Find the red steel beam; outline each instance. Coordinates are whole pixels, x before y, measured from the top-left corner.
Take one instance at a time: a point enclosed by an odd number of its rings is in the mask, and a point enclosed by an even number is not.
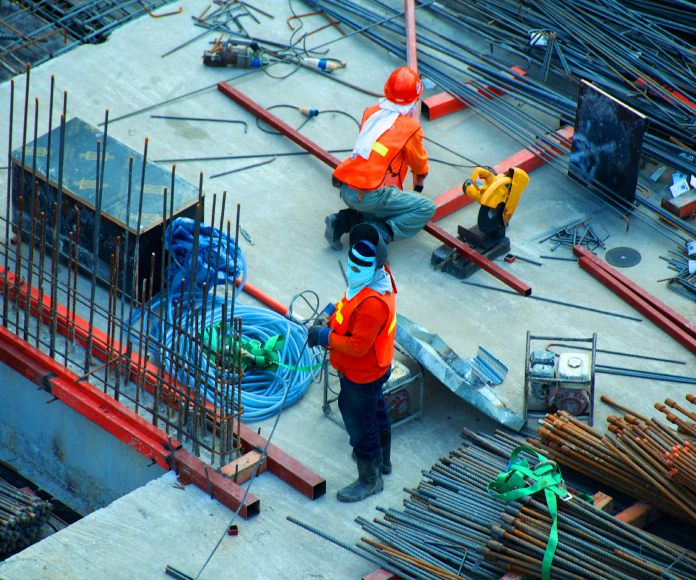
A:
[[[578,262],[580,267],[644,315],[686,348],[696,355],[696,338],[685,331],[666,317],[647,300],[643,297],[629,289],[607,271],[582,256]]]
[[[455,249],[466,258],[494,276],[519,293],[525,296],[529,296],[533,290],[528,285],[469,247],[469,246],[437,225],[430,221],[423,229],[429,233],[446,245]]]
[[[239,514],[246,519],[260,513],[260,502],[253,494],[245,492],[244,488],[236,483],[231,479],[219,473],[192,454],[186,450],[180,449],[174,452],[171,460],[172,468],[177,474],[182,483],[192,483],[203,490],[210,494],[212,498],[218,501],[233,511],[239,510]]]
[[[504,172],[513,167],[521,168],[528,173],[540,167],[552,159],[560,155],[564,152],[562,148],[550,147],[547,143],[540,142],[527,149],[521,150],[492,167],[496,173]],[[472,201],[462,190],[462,185],[454,187],[435,199],[437,210],[431,221],[437,221],[465,206]],[[552,137],[560,142],[571,141],[574,131],[573,127],[567,126],[555,132]]]
[[[181,449],[178,441],[172,440],[162,431],[88,382],[78,381],[77,375],[44,353],[27,343],[0,325],[0,361],[24,376],[85,417],[167,470],[174,468],[186,483],[192,482],[233,511],[239,510],[241,515],[245,518],[259,513],[259,500],[252,494],[243,495],[245,489],[209,468],[207,473],[205,464],[186,450]],[[175,452],[175,460],[171,459]]]
[[[458,98],[446,92],[442,92],[427,98],[423,100],[423,114],[431,121],[454,112],[465,109],[472,106],[464,97]],[[504,94],[504,92],[489,85],[482,89],[476,87],[475,92],[487,99],[491,99]],[[514,65],[511,70],[515,71],[519,76],[526,77],[526,71]]]
[[[193,483],[231,510],[239,510],[240,515],[245,518],[258,514],[260,510],[260,501],[252,494],[245,492],[243,488],[215,471],[189,452],[181,448],[178,441],[172,440],[162,431],[89,383],[77,381],[78,377],[64,366],[10,332],[0,325],[0,361],[25,377],[94,423],[165,469],[174,469],[184,483]]]
[[[293,128],[232,86],[225,82],[220,82],[217,86],[219,91],[284,135],[304,149],[330,166],[336,167],[341,161],[324,149],[320,147]]]
[[[334,169],[341,161],[316,144],[303,136],[256,103],[226,83],[221,81],[217,86],[221,92],[288,137],[307,151],[311,153]],[[531,294],[531,288],[523,282],[496,265],[455,237],[450,235],[430,221],[423,229],[448,246],[455,248],[473,262],[506,284],[525,296]]]
[[[615,279],[625,287],[648,302],[653,307],[662,315],[680,328],[689,335],[696,338],[696,325],[692,322],[653,296],[648,293],[641,287],[596,256],[584,248],[576,245],[573,249],[576,256],[586,259],[607,272]]]
[[[267,459],[267,466],[269,471],[311,499],[316,499],[326,493],[326,480],[310,470],[301,463],[276,446],[271,444],[266,448],[267,440],[249,427],[242,425],[240,436],[245,451],[266,449]]]
[[[270,445],[267,452],[269,471],[308,497],[316,499],[326,492],[326,480],[274,445]],[[142,379],[142,369],[145,367],[144,386],[152,394],[159,381],[159,368],[150,363],[143,364],[136,353],[131,353],[130,377],[136,381],[139,375]],[[107,361],[107,335],[98,328],[92,328],[93,354],[97,360]],[[244,450],[261,449],[265,447],[266,440],[252,430],[242,426],[241,440]],[[82,346],[86,345],[89,332],[89,325],[87,321],[78,316],[74,316],[75,338]],[[256,288],[251,295],[283,314],[287,314],[287,308]],[[67,320],[67,311],[61,304],[57,305],[58,330],[63,334],[73,327],[73,322]],[[38,315],[38,289],[32,288],[29,293],[31,314]],[[7,279],[1,276],[5,269],[0,266],[0,291],[6,282],[12,292],[14,288],[14,277],[12,272],[7,273]],[[44,322],[50,322],[51,300],[49,295],[43,295]],[[164,385],[163,391],[165,395],[173,399],[183,390],[181,386],[177,388],[170,388]],[[26,284],[15,299],[24,304],[27,298]],[[111,353],[123,353],[119,343],[113,342]],[[164,380],[174,385],[179,384],[171,377],[164,375]],[[56,369],[64,369],[70,378],[73,374],[56,363]],[[54,360],[39,351],[49,362]],[[151,424],[139,417],[147,425]]]
[[[661,207],[662,207],[671,213],[683,219],[689,218],[692,214],[696,214],[696,193],[689,192],[676,198],[663,198],[661,201]]]
[[[463,192],[461,184],[452,188],[439,196],[433,200],[436,206],[436,211],[430,221],[435,222],[449,215],[470,204],[473,200]]]
[[[407,62],[407,66],[418,75],[417,41],[416,36],[416,17],[414,4],[414,0],[404,0],[404,18]],[[421,101],[418,100],[411,113],[412,118],[419,120],[421,113]]]
[[[170,452],[169,440],[166,434],[89,383],[79,382],[76,375],[59,363],[12,333],[7,328],[0,326],[0,358],[5,364],[57,398],[150,459],[155,461],[165,469],[170,469],[167,462]],[[172,444],[175,448],[181,444],[173,440]]]

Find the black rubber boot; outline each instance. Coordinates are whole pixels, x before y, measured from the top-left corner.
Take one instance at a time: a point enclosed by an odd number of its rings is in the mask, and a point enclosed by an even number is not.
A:
[[[390,459],[391,443],[391,431],[382,431],[380,434],[380,441],[382,450],[382,454],[381,473],[386,475],[392,473],[392,464]]]
[[[338,250],[344,249],[340,239],[344,232],[339,227],[339,218],[338,214],[331,214],[325,217],[325,226],[326,224],[324,235],[326,239],[333,249]]]
[[[326,239],[333,249],[340,250],[344,248],[340,240],[343,235],[349,232],[354,225],[362,222],[362,215],[357,211],[350,208],[345,208],[336,213],[328,215],[325,219],[326,225],[324,235]]]
[[[381,467],[381,473],[388,476],[392,471],[392,465],[390,459],[391,437],[391,432],[382,432],[380,435],[382,449],[381,456],[382,460]],[[357,462],[357,457],[353,449],[351,456],[352,460]]]
[[[337,492],[337,499],[342,502],[356,502],[364,499],[383,490],[383,481],[381,476],[380,469],[382,459],[380,455],[372,459],[364,459],[356,457],[358,472],[358,479]]]

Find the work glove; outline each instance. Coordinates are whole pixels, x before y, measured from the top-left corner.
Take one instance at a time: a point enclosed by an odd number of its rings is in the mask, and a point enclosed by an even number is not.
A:
[[[427,175],[415,175],[414,178],[414,191],[420,193],[423,191],[424,187],[424,183],[426,176]]]
[[[328,303],[325,307],[317,316],[311,326],[326,326],[327,323],[331,315],[336,309],[334,303]]]
[[[308,334],[307,345],[311,348],[318,346],[327,347],[329,346],[329,338],[333,330],[325,327],[315,325],[310,327],[308,330]]]

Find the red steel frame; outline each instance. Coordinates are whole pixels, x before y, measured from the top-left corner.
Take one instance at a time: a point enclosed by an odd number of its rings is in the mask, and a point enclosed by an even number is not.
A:
[[[407,66],[418,75],[417,41],[416,34],[416,18],[414,0],[404,0],[404,17],[406,40],[406,44]],[[421,102],[419,99],[410,115],[414,118],[419,120],[421,113]]]
[[[219,90],[238,104],[280,132],[334,169],[340,162],[337,158],[301,134],[245,95],[225,82],[221,82],[217,84]],[[447,245],[454,248],[481,267],[521,294],[526,295],[531,294],[531,287],[508,272],[499,267],[482,255],[476,252],[456,237],[450,235],[430,221],[423,229]]]
[[[316,499],[326,493],[326,480],[273,444],[266,449],[268,470],[309,498]],[[244,490],[229,479],[210,469],[202,480],[200,476],[205,470],[205,464],[187,451],[181,449],[176,452],[176,463],[180,466],[186,466],[188,479],[194,483],[206,480],[202,488],[208,492],[211,483],[214,489],[219,489],[218,498],[224,505],[236,510]],[[64,306],[57,304],[58,330],[65,335],[74,325],[76,341],[86,347],[89,332],[88,321],[71,314],[71,320],[67,320],[67,312]],[[151,363],[142,364],[134,352],[131,356],[131,378],[136,379],[145,367],[145,387],[152,393],[158,381],[159,369]],[[240,435],[243,451],[266,448],[266,439],[242,424]],[[39,316],[39,297],[37,289],[31,288],[27,295],[26,283],[21,285],[17,296],[9,296],[23,308],[29,296],[31,314]],[[93,357],[106,362],[109,350],[107,335],[95,327],[92,331]],[[287,313],[287,308],[254,287],[250,294],[283,314]],[[249,493],[240,514],[245,517],[259,513],[258,499]],[[0,290],[8,283],[11,295],[14,291],[14,274],[9,272],[4,276],[4,268],[0,267]],[[51,303],[50,296],[43,295],[42,319],[45,323],[50,321]],[[173,400],[176,396],[176,390],[164,386],[164,395]],[[123,352],[120,344],[116,342],[110,348],[111,352]],[[163,432],[133,413],[141,421],[166,437]],[[64,369],[69,379],[73,374],[53,360],[58,369]],[[96,390],[114,404],[121,407],[120,403]],[[84,386],[95,387],[81,381],[79,388]],[[173,382],[172,377],[164,376],[166,382]],[[50,357],[42,355],[51,361]]]
[[[696,326],[690,321],[663,303],[617,271],[608,264],[584,248],[576,245],[573,249],[575,255],[579,258],[578,262],[580,267],[635,308],[686,348],[696,355]]]
[[[423,100],[423,114],[431,121],[457,111],[465,109],[472,105],[463,98],[458,98],[446,92],[442,92],[427,98]],[[475,89],[476,92],[487,99],[491,99],[505,94],[504,92],[489,85],[482,89]],[[526,71],[516,66],[514,66],[510,69],[522,77],[526,76]]]

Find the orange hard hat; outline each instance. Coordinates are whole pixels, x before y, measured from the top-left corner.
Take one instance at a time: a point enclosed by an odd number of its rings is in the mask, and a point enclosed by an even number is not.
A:
[[[401,105],[409,104],[417,100],[421,95],[423,88],[422,84],[417,74],[410,68],[403,66],[393,71],[387,80],[384,87],[384,93],[387,99],[392,102]]]

